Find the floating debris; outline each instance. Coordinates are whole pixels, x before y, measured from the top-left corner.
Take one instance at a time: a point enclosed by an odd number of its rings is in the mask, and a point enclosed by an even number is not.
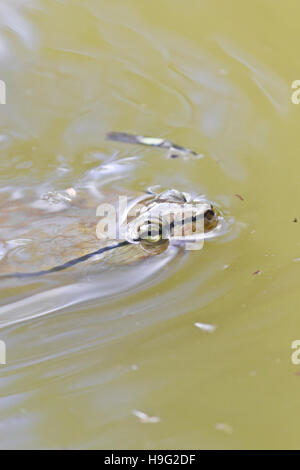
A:
[[[113,131],[106,134],[107,139],[113,141],[146,146],[160,148],[169,150],[168,157],[173,159],[177,158],[181,155],[189,154],[195,156],[193,157],[201,158],[205,155],[199,154],[192,150],[178,145],[162,138],[149,137],[121,132],[115,132]]]
[[[222,68],[220,69],[219,70],[219,74],[222,75],[227,75],[229,73],[228,69]]]
[[[216,427],[216,430],[222,431],[227,434],[232,434],[233,430],[233,427],[230,425],[226,423],[217,423],[215,427]]]
[[[75,196],[76,198],[76,190],[73,188],[69,188],[63,191],[50,191],[46,193],[41,196],[41,199],[47,201],[51,204],[57,204],[63,201],[70,202]]]
[[[147,423],[145,424],[152,423],[157,423],[161,421],[162,420],[158,417],[152,416],[152,417],[141,411],[137,410],[133,410],[132,413],[132,414],[138,418],[141,423]]]
[[[296,262],[300,262],[300,257],[296,258],[294,258],[293,261]]]
[[[203,331],[209,332],[211,333],[215,331],[217,327],[216,325],[200,323],[201,322],[197,322],[193,324],[195,325],[195,326]]]
[[[74,188],[70,187],[71,188],[67,188],[65,192],[70,196],[70,197],[75,198],[77,193],[76,194],[76,190]]]
[[[6,255],[7,251],[7,248],[6,250],[5,245],[1,240],[0,242],[0,260]]]
[[[244,199],[241,195],[237,193],[237,194],[234,195],[242,201],[244,201]]]
[[[63,191],[49,191],[41,195],[40,199],[37,200],[32,203],[31,206],[37,209],[45,210],[49,212],[58,212],[65,209],[70,205],[72,201],[77,195],[75,188],[70,187]]]

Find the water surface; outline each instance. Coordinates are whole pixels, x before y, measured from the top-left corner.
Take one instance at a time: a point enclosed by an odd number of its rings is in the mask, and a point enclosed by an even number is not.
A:
[[[299,448],[298,428],[299,366],[291,364],[291,342],[299,338],[299,276],[300,238],[298,141],[300,109],[291,103],[291,82],[300,78],[300,69],[297,51],[299,3],[293,0],[281,4],[263,0],[246,3],[235,0],[206,2],[169,0],[147,2],[87,0],[83,1],[11,0],[0,5],[0,78],[7,84],[7,105],[0,105],[0,196],[19,197],[23,190],[46,192],[75,186],[80,181],[95,181],[115,194],[140,191],[152,185],[204,194],[220,206],[231,225],[226,236],[205,242],[204,249],[178,257],[172,250],[148,265],[141,264],[100,276],[95,285],[88,278],[40,280],[36,283],[1,284],[0,311],[6,315],[0,337],[7,345],[7,365],[1,367],[0,414],[0,446],[8,448]],[[105,140],[105,134],[112,130],[163,137],[203,154],[204,158],[168,159],[164,150],[123,145]],[[154,423],[141,423],[134,409],[161,419]],[[196,322],[216,326],[210,333],[194,326]],[[32,320],[10,324],[10,319],[21,319],[25,312]]]

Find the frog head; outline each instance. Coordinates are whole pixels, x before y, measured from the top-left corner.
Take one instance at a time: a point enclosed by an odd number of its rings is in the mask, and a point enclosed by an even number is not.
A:
[[[190,193],[180,192],[174,189],[170,189],[159,193],[154,193],[148,194],[138,200],[137,203],[132,205],[127,215],[127,222],[126,239],[132,243],[139,243],[143,249],[154,254],[160,253],[164,251],[168,248],[170,241],[175,242],[188,242],[189,244],[199,242],[203,245],[203,241],[207,233],[215,230],[218,226],[221,216],[211,203],[204,198],[194,196]]]

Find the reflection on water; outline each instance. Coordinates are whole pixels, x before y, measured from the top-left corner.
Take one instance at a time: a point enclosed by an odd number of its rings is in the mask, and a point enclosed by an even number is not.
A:
[[[1,366],[0,425],[1,447],[116,448],[292,448],[299,447],[297,413],[299,379],[296,366],[291,364],[291,343],[298,337],[299,273],[299,224],[299,216],[298,137],[299,109],[291,103],[291,82],[300,78],[300,68],[293,50],[298,37],[297,2],[271,6],[267,0],[245,2],[214,0],[205,4],[192,0],[188,7],[178,0],[144,2],[130,1],[74,0],[60,2],[12,0],[0,5],[0,77],[7,85],[7,105],[0,105],[0,204],[2,208],[26,197],[75,187],[79,183],[97,199],[104,189],[114,195],[127,191],[133,194],[153,185],[204,194],[222,208],[229,223],[227,235],[207,241],[200,252],[179,253],[176,246],[161,255],[128,266],[123,265],[72,278],[62,275],[25,282],[0,282],[0,337],[7,345],[7,366]],[[168,159],[164,149],[126,145],[104,139],[111,129],[143,136],[155,136],[191,149],[205,157]],[[26,237],[11,235],[16,245],[8,247],[26,267]],[[0,259],[4,260],[7,248],[1,236],[6,228],[2,209],[0,216]],[[57,231],[67,222],[63,217],[58,225],[50,224],[42,230]],[[159,418],[154,423],[141,422],[142,415]],[[206,331],[196,325],[215,325],[214,331]],[[48,247],[48,261],[51,265],[52,247]]]

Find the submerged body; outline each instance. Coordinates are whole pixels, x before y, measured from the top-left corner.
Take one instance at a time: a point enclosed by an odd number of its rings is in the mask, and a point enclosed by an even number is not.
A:
[[[96,211],[99,204],[116,203],[116,196],[111,194],[94,194],[87,189],[70,189],[57,193],[47,193],[38,197],[34,194],[14,196],[3,195],[0,207],[0,275],[11,277],[32,276],[60,271],[67,271],[97,264],[97,270],[108,266],[130,264],[161,253],[167,249],[172,238],[175,224],[174,213],[185,205],[193,204],[196,200],[189,194],[170,189],[159,194],[149,193],[129,196],[130,203],[128,211],[121,216],[126,218],[125,239],[100,239],[96,229],[99,221]],[[220,218],[210,203],[203,199],[197,200],[198,213],[203,216],[205,233],[217,229]],[[190,220],[184,228],[185,233],[195,234],[195,220]],[[171,224],[166,233],[164,230],[167,219]]]

